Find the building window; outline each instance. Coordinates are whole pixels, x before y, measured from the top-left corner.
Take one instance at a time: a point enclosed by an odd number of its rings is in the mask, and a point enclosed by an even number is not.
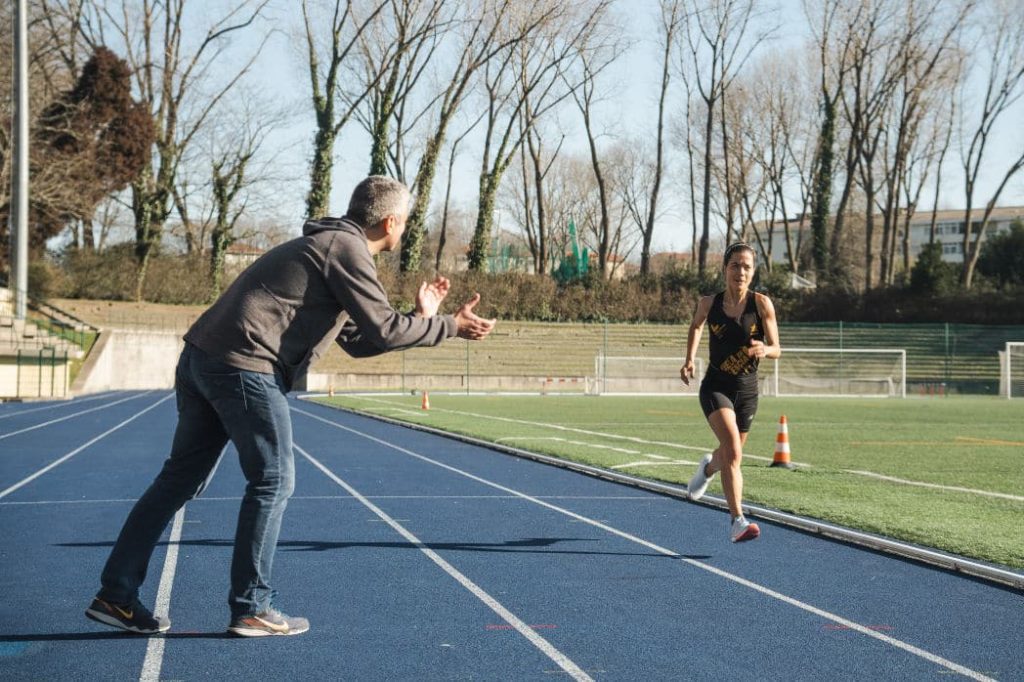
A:
[[[942,245],[944,254],[963,254],[963,244],[958,242],[954,243],[945,243]]]

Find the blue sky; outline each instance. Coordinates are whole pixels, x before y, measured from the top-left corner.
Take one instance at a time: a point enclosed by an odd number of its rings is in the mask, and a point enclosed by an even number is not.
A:
[[[285,107],[289,113],[289,122],[272,135],[271,145],[281,150],[278,161],[291,180],[276,187],[278,211],[282,220],[293,220],[297,234],[304,211],[304,199],[308,183],[308,165],[314,129],[303,43],[294,34],[301,17],[296,9],[291,16],[279,19],[279,28],[262,54],[256,74],[258,95]],[[657,1],[642,0],[630,3],[628,32],[636,43],[611,75],[605,90],[617,93],[606,105],[615,111],[616,125],[609,127],[610,134],[635,133],[645,130],[654,131],[657,82],[659,71],[657,48],[654,44]],[[331,205],[332,213],[343,213],[351,188],[367,174],[369,160],[367,137],[358,125],[352,122],[337,141]],[[1024,128],[1018,125],[1024,114],[1024,102],[1017,102],[1016,110],[1005,115],[986,156],[1000,177],[1024,144]],[[477,193],[478,154],[468,147],[458,161],[453,196],[460,207],[474,212]],[[686,250],[690,242],[690,227],[685,208],[680,218],[669,215],[659,223],[654,240],[656,250]],[[789,42],[806,35],[806,25],[799,0],[781,0],[778,13],[769,15],[782,26],[777,40]],[[957,170],[958,156],[952,149],[945,164],[941,208],[963,207],[962,174]],[[1024,205],[1024,174],[1019,174],[1002,194],[1001,205]],[[568,113],[561,117],[572,146],[583,151],[582,126]],[[985,177],[974,202],[987,200],[995,184],[994,173]],[[433,195],[436,202],[443,196],[445,170],[440,168]],[[680,189],[670,186],[668,191],[679,195]],[[294,8],[298,2],[288,1],[287,6]]]

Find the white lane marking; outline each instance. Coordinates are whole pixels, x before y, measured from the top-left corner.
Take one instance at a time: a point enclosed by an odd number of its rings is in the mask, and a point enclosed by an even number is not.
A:
[[[386,441],[342,425],[312,413],[293,407],[293,410],[339,429],[352,433],[389,448],[507,493],[512,494],[650,549],[661,554],[678,559],[690,565],[731,581],[767,596],[838,624],[972,679],[996,682],[990,677],[908,643],[902,641],[840,616],[713,566],[688,557],[631,534],[529,495],[482,478]]]
[[[45,410],[49,410],[64,407],[81,405],[80,404],[107,397],[109,397],[109,394],[99,394],[83,398],[78,398],[68,401],[64,401],[57,403],[53,403],[38,407],[23,410],[2,415],[0,415],[0,420],[15,416],[27,414]]]
[[[171,531],[154,609],[154,615],[167,617],[169,613],[170,599],[175,574],[180,542],[184,520],[185,509],[183,505],[175,515]],[[139,680],[143,682],[159,682],[166,640],[163,636],[149,637],[146,653]]]
[[[31,431],[57,423],[85,414],[108,408],[118,404],[144,396],[146,393],[135,395],[104,405],[84,410],[32,426],[0,435],[0,441],[12,436]]]
[[[1024,501],[1024,496],[988,491],[957,486],[952,486],[908,480],[860,470],[844,470],[844,472],[907,485],[950,491],[968,493],[976,495],[986,496],[1017,501]]]
[[[592,682],[592,678],[544,638],[495,599],[422,542],[412,533],[335,474],[324,465],[296,444],[295,449],[322,471],[325,475],[347,491],[403,537],[427,556],[438,566],[492,610],[501,618],[559,666],[565,672],[576,680]]]
[[[562,425],[524,420],[439,408],[434,408],[434,411],[463,416],[467,416],[552,429],[616,440],[622,440],[647,445],[654,445],[671,448],[708,452],[709,448],[667,442],[647,440],[638,437],[634,437],[576,428]],[[774,457],[766,457],[743,453],[743,457],[763,461],[774,461]],[[385,404],[394,404],[387,401],[364,397],[363,400]],[[809,466],[809,465],[793,462],[793,466]]]
[[[676,460],[665,462],[639,461],[630,462],[611,466],[609,468],[613,470],[621,469],[625,468],[644,467],[671,466],[687,465],[688,466],[695,466],[699,463],[686,460]]]
[[[66,461],[83,450],[153,409],[175,395],[171,393],[153,404],[97,436],[26,478],[0,492],[1,499]]]

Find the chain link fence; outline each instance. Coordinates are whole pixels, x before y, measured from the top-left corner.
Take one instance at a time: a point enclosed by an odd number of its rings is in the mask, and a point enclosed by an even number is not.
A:
[[[310,385],[311,389],[335,388],[339,390],[386,389],[407,391],[425,389],[480,391],[585,391],[595,375],[595,358],[620,356],[682,359],[685,352],[687,325],[541,323],[500,321],[494,333],[483,343],[451,339],[437,348],[422,348],[365,359],[351,359],[335,346],[311,369],[323,385]],[[998,394],[1000,376],[999,353],[1008,341],[1024,341],[1024,326],[997,326],[946,324],[886,324],[833,322],[781,324],[780,333],[783,347],[850,349],[859,348],[889,348],[906,350],[907,395],[957,393]],[[706,357],[706,332],[699,355]]]

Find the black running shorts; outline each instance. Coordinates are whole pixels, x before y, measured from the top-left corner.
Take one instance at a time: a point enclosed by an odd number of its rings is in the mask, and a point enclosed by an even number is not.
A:
[[[758,381],[756,373],[739,376],[733,376],[710,367],[701,384],[699,394],[700,403],[706,417],[720,409],[726,408],[735,411],[739,433],[749,432],[758,407]]]

